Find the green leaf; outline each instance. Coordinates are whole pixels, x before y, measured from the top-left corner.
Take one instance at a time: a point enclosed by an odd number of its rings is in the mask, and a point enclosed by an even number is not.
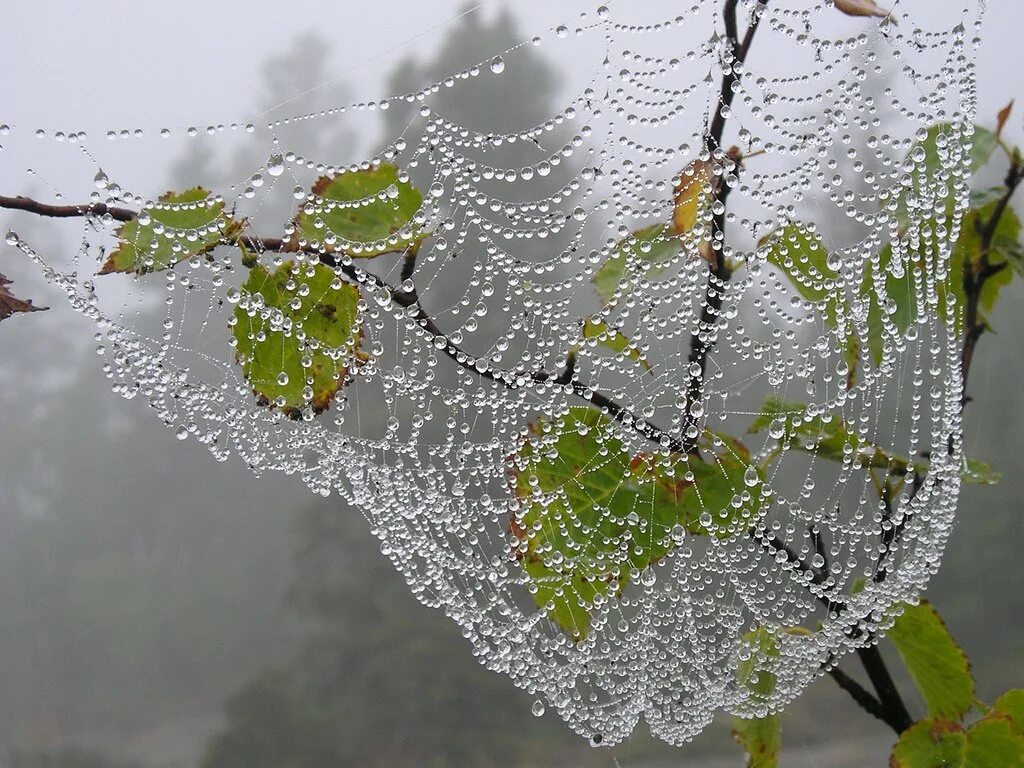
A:
[[[900,653],[908,672],[925,699],[932,718],[959,719],[972,708],[974,700],[974,682],[966,656],[956,643],[939,615],[927,601],[922,601],[919,605],[906,607],[887,636]]]
[[[1013,689],[1002,695],[993,705],[988,716],[1002,716],[1007,718],[1011,723],[1016,735],[1024,737],[1024,689]]]
[[[929,176],[936,176],[948,166],[948,160],[943,160],[943,152],[939,146],[943,147],[947,157],[951,154],[956,156],[958,150],[966,150],[966,142],[959,148],[951,141],[960,132],[949,122],[934,125],[929,128],[925,139],[913,148],[910,153],[912,157],[919,146],[925,153],[924,168]],[[995,133],[986,128],[976,125],[974,129],[973,143],[969,155],[970,171],[972,175],[988,163],[999,143]]]
[[[368,258],[417,247],[427,235],[415,218],[423,205],[423,196],[393,164],[383,164],[369,169],[345,172],[319,178],[312,190],[316,202],[305,203],[297,218],[298,232],[301,240],[316,248],[345,253],[353,257]]]
[[[970,727],[963,756],[963,768],[1024,768],[1024,739],[1014,732],[1014,725],[1010,719],[996,716],[987,716]]]
[[[879,254],[879,272],[883,277],[888,306],[883,310],[871,271],[866,269],[859,293],[869,303],[868,318],[868,349],[876,365],[882,361],[884,339],[887,329],[891,327],[899,334],[905,333],[915,319],[916,311],[916,297],[912,265],[907,265],[901,277],[897,277],[892,274],[893,249],[891,244],[883,247]]]
[[[263,404],[278,408],[292,418],[300,418],[306,405],[316,414],[327,409],[337,392],[347,381],[350,367],[361,364],[366,358],[360,348],[362,336],[357,309],[360,294],[356,287],[341,280],[330,267],[286,262],[271,273],[259,263],[253,266],[243,287],[240,302],[233,315],[232,334],[236,343],[236,357],[255,393]]]
[[[709,458],[632,455],[615,434],[615,425],[596,408],[575,407],[556,420],[542,419],[533,425],[513,460],[512,483],[520,505],[510,522],[510,530],[518,541],[515,551],[530,579],[536,603],[566,630],[579,639],[587,635],[595,596],[615,596],[643,571],[667,554],[686,534],[728,537],[747,531],[755,506],[759,508],[762,477],[755,472],[748,483],[749,453],[738,441],[710,436],[704,448]]]
[[[615,352],[639,363],[648,371],[652,371],[652,367],[649,362],[622,332],[609,326],[604,322],[588,319],[583,322],[582,334],[584,339],[593,339],[600,344]]]
[[[924,720],[916,723],[903,733],[893,750],[890,762],[891,768],[962,768],[967,736],[961,725],[952,722]]]
[[[815,306],[830,327],[837,327],[841,309],[845,306],[845,301],[836,288],[837,273],[828,263],[829,252],[819,235],[809,225],[793,222],[763,238],[760,245],[767,248],[766,256],[769,262],[781,270],[801,297]]]
[[[758,698],[767,698],[773,693],[777,684],[777,675],[771,671],[772,661],[779,656],[778,644],[774,635],[764,627],[746,633],[743,639],[745,657],[737,667],[737,682],[748,689]],[[776,768],[781,744],[781,716],[776,713],[759,718],[733,718],[733,735],[736,741],[742,745],[748,756],[747,768]]]
[[[664,272],[665,264],[680,255],[682,244],[671,225],[657,224],[635,232],[620,242],[617,253],[606,261],[595,273],[593,280],[599,296],[607,305],[618,295],[619,291],[628,292],[635,272],[647,279],[655,279]]]
[[[847,456],[859,458],[862,467],[903,469],[908,465],[906,460],[893,457],[877,446],[861,438],[836,414],[808,416],[806,405],[789,403],[775,396],[769,396],[762,404],[759,415],[748,428],[748,433],[757,433],[767,430],[777,439],[790,441],[790,447],[833,461],[842,462]]]
[[[144,208],[139,217],[122,224],[116,232],[118,246],[108,257],[98,274],[121,273],[144,274],[168,269],[183,260],[208,253],[223,242],[232,242],[241,230],[241,225],[225,214],[223,201],[213,199],[205,189],[197,187],[180,193],[168,192],[159,198],[157,204]]]
[[[968,484],[989,485],[994,485],[999,483],[1003,475],[984,462],[967,458],[965,468],[961,473],[961,477],[962,481]]]
[[[945,720],[926,720],[916,723],[903,733],[893,751],[890,763],[891,768],[1022,768],[1024,764],[1024,738],[1015,729],[1013,721],[1004,715],[991,713],[965,730],[960,724]]]
[[[760,718],[748,719],[733,717],[732,736],[744,749],[748,757],[747,768],[777,768],[779,754],[781,747],[781,716],[776,713]]]

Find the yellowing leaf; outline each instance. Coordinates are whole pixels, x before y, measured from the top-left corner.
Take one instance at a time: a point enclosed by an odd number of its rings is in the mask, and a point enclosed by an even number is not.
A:
[[[583,322],[582,334],[584,339],[595,339],[600,344],[639,363],[648,371],[652,371],[652,367],[649,362],[629,340],[623,333],[603,322],[588,319]]]
[[[908,606],[888,634],[888,638],[897,648],[911,677],[921,692],[928,706],[929,713],[933,718],[960,719],[974,704],[974,683],[966,656],[953,639],[941,618],[927,601],[922,601],[918,606]]]
[[[310,246],[334,252],[342,252],[354,257],[370,258],[386,253],[416,248],[427,235],[416,218],[423,204],[423,196],[394,165],[384,164],[365,170],[343,172],[331,177],[321,177],[312,188],[316,201],[307,203],[300,210],[297,221],[299,238]]]
[[[234,242],[242,226],[225,214],[223,201],[213,199],[205,189],[197,187],[180,193],[169,192],[160,197],[157,203],[144,209],[138,217],[122,224],[116,232],[118,246],[108,257],[98,274],[121,273],[142,274],[164,270],[185,259],[208,253],[220,244]]]
[[[236,356],[245,376],[262,403],[279,409],[292,418],[300,418],[307,407],[317,414],[328,408],[336,393],[347,381],[350,367],[361,364],[366,356],[360,351],[361,333],[357,310],[359,292],[356,287],[341,280],[330,267],[286,262],[271,273],[259,263],[253,266],[243,287],[240,302],[233,315],[232,334],[236,344]]]
[[[710,205],[713,190],[712,185],[712,173],[709,162],[703,161],[693,161],[686,167],[675,190],[673,214],[673,227],[676,234],[681,236],[691,231]]]

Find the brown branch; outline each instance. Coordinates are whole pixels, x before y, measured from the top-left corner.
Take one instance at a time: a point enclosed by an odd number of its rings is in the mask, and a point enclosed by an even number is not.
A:
[[[93,217],[98,218],[109,215],[116,220],[124,222],[134,219],[138,215],[135,211],[124,208],[113,207],[103,203],[94,203],[82,205],[55,205],[45,204],[23,196],[12,197],[0,196],[0,208],[25,211],[39,216],[57,218]]]

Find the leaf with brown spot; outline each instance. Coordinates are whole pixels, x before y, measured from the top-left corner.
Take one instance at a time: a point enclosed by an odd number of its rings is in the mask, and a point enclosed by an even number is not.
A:
[[[140,275],[169,269],[179,262],[195,256],[205,255],[221,244],[235,242],[243,226],[226,213],[223,201],[213,197],[204,188],[196,187],[179,193],[167,192],[155,203],[145,208],[138,217],[122,224],[116,232],[118,246],[109,256],[99,271],[100,275],[115,273],[134,273]]]
[[[8,290],[7,286],[13,283],[0,272],[0,321],[8,318],[17,313],[25,313],[45,310],[49,308],[34,305],[31,300],[24,300],[15,296]]]
[[[315,266],[286,262],[271,273],[259,263],[252,268],[243,287],[242,298],[231,320],[237,360],[260,403],[279,409],[293,419],[301,418],[306,407],[318,414],[328,408],[337,393],[351,378],[351,370],[365,362],[366,356],[361,348],[362,334],[357,307],[360,295],[357,287],[340,279],[330,267],[320,264]]]

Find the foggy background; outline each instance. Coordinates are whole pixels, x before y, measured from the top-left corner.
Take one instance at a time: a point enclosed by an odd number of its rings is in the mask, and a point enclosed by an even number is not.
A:
[[[112,396],[93,350],[94,326],[71,311],[14,249],[0,250],[0,271],[16,281],[17,293],[53,309],[0,324],[0,765],[16,768],[98,768],[396,766],[740,766],[744,760],[724,718],[686,749],[674,750],[647,738],[642,724],[631,742],[612,750],[593,750],[551,715],[531,716],[529,696],[478,665],[453,622],[419,605],[379,551],[361,516],[335,499],[317,499],[296,479],[277,474],[255,479],[236,459],[220,465],[196,442],[179,443],[142,404]],[[525,39],[571,12],[550,2],[488,3],[472,14],[462,0],[314,3],[176,3],[172,9],[117,1],[89,5],[65,2],[7,5],[1,11],[9,69],[0,84],[0,124],[94,130],[112,125],[150,127],[242,121],[320,85],[282,108],[282,115],[413,89]],[[983,701],[1024,681],[1024,578],[1020,497],[1024,491],[1021,379],[1024,372],[1024,285],[1008,287],[973,368],[967,452],[1004,472],[999,487],[964,489],[957,531],[929,593],[973,662]],[[785,766],[885,766],[893,737],[825,679],[788,710],[783,727]],[[1024,88],[1017,77],[1024,10],[1017,0],[991,0],[979,62],[980,122],[992,124],[997,111],[1016,95],[1023,99],[1005,134],[1010,141],[1024,143]],[[473,92],[472,103],[448,105],[463,115],[515,113],[523,125],[544,119],[561,103],[574,73],[560,70],[540,49],[528,51],[530,75]],[[155,188],[234,184],[266,158],[168,147],[148,161]],[[369,119],[294,126],[291,143],[316,158],[367,156],[401,125],[397,109],[379,123]],[[82,226],[5,213],[0,225],[13,227],[41,253],[76,249]],[[16,158],[0,155],[0,194],[54,198],[45,167],[30,175]],[[976,186],[999,183],[995,169]]]

